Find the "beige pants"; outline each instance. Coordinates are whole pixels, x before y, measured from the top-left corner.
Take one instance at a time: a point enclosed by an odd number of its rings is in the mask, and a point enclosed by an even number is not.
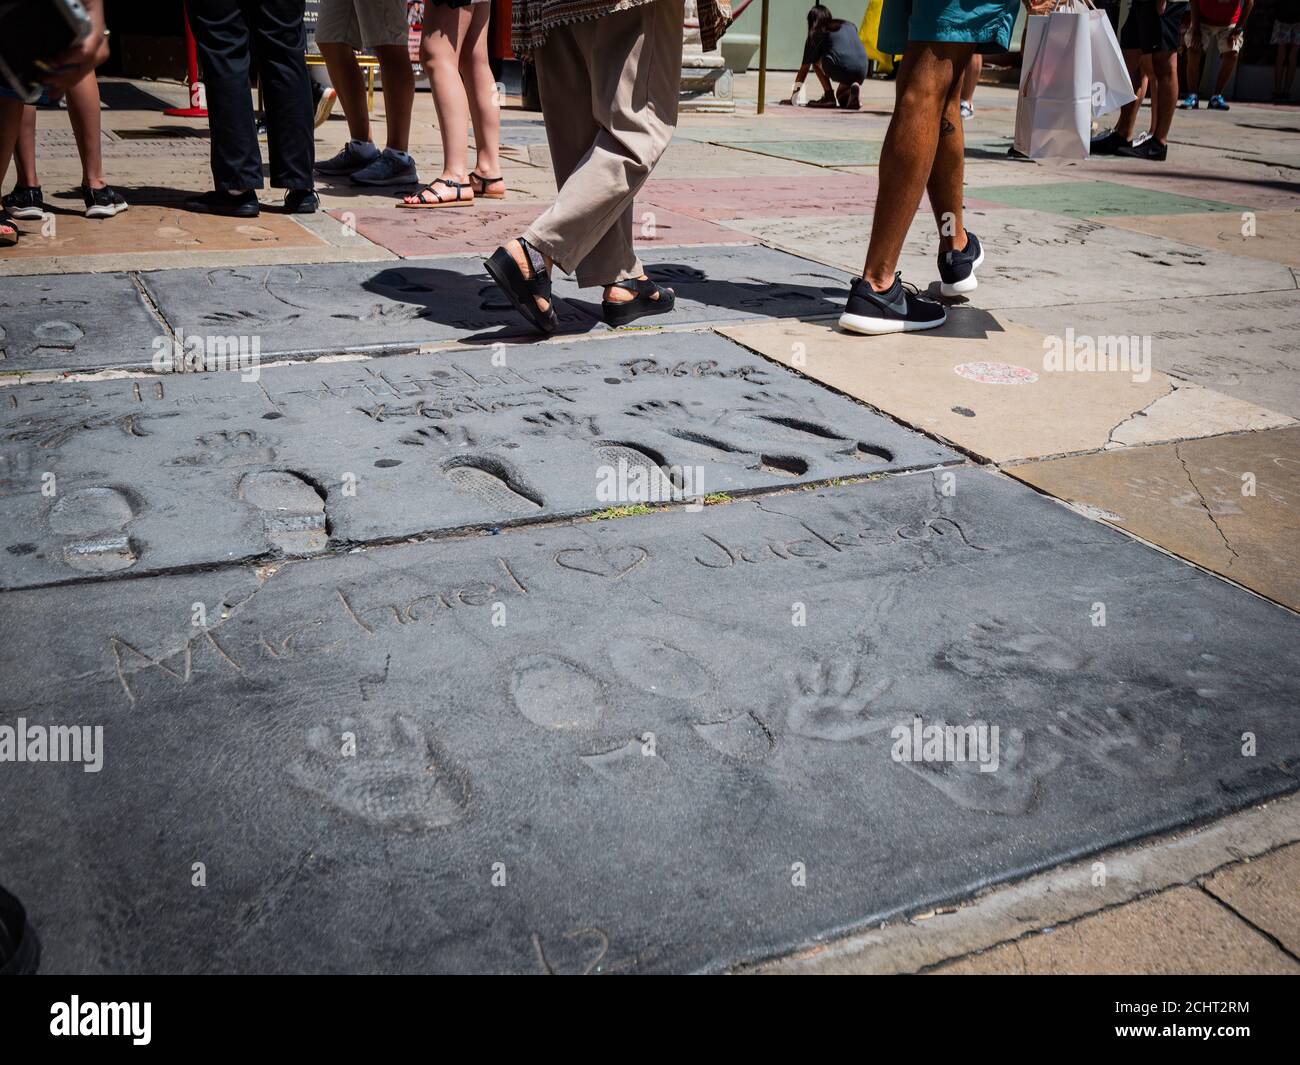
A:
[[[555,202],[525,231],[524,238],[587,287],[640,276],[645,271],[633,247],[633,200],[670,141],[676,124],[682,49],[683,0],[654,0],[640,6],[552,30],[534,57],[551,155],[559,191]]]

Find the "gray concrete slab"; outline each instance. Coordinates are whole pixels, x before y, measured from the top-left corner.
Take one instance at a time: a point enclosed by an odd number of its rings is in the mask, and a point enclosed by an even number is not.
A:
[[[240,568],[0,595],[8,661],[0,718],[11,729],[65,725],[102,726],[100,768],[16,761],[0,772],[0,867],[41,933],[48,971],[535,971],[712,970],[782,952],[1135,838],[1225,813],[1297,787],[1300,739],[1291,723],[1300,685],[1293,655],[1300,619],[984,470],[903,477],[625,520],[512,531],[496,537],[389,547],[259,571]],[[919,715],[924,723],[998,726],[1000,757],[990,773],[971,761],[899,761],[899,744]],[[1243,757],[1243,729],[1258,737],[1255,757]]]
[[[266,368],[253,382],[236,373],[173,374],[153,379],[33,384],[13,389],[0,410],[0,541],[8,551],[0,586],[31,585],[123,572],[146,572],[279,554],[311,554],[360,542],[586,513],[614,506],[737,492],[958,461],[957,454],[714,334],[670,333],[499,350],[468,349],[397,359]]]
[[[460,340],[489,342],[531,336],[530,331],[486,274],[480,257],[404,261],[399,265],[361,263],[158,271],[140,275],[170,325],[190,335],[237,334],[258,337],[262,353],[314,355],[353,351],[409,350],[425,343]],[[561,302],[556,305],[563,332],[584,333],[604,326]]]
[[[644,257],[647,275],[677,293],[674,311],[637,322],[662,326],[742,321],[756,319],[837,315],[843,310],[852,276],[844,271],[763,246],[694,246],[658,249]],[[599,318],[599,289],[580,289],[569,279],[557,278],[555,291],[575,307]]]
[[[139,290],[125,273],[95,275],[11,277],[0,283],[0,373],[30,371],[95,370],[110,367],[147,365],[153,353],[153,341],[165,331],[151,314]]]

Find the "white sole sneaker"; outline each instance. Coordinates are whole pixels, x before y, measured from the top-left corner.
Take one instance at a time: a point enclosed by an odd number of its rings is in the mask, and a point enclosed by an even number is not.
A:
[[[39,208],[28,207],[24,208],[11,209],[9,213],[12,218],[20,220],[43,220],[45,217],[45,212]]]
[[[100,219],[112,217],[119,213],[126,211],[129,205],[125,203],[120,204],[102,205],[95,205],[90,207],[85,210],[85,217],[92,219]]]
[[[943,325],[946,321],[946,315],[932,321],[908,321],[900,319],[891,319],[843,313],[838,320],[839,327],[846,331],[864,335],[884,335],[896,333],[929,330]]]
[[[978,282],[974,272],[984,263],[984,253],[981,246],[980,254],[971,266],[971,272],[968,277],[952,284],[941,282],[940,291],[943,296],[950,297],[961,295],[974,291],[978,288]]]

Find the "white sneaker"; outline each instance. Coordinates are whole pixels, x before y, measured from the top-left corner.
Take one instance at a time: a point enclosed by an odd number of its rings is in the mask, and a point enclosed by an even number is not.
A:
[[[973,117],[974,111],[973,102],[962,100],[959,105],[960,116],[962,120],[967,120]]]

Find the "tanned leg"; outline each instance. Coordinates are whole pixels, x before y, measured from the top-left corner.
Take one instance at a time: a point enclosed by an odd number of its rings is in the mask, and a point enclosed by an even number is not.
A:
[[[375,47],[374,52],[380,64],[386,128],[386,146],[396,151],[406,152],[408,148],[415,80],[406,46],[385,45]]]
[[[346,43],[318,42],[318,47],[325,61],[331,85],[334,87],[348,123],[350,137],[355,140],[365,142],[372,140],[369,116],[366,105],[367,96],[365,80],[352,48]]]
[[[1166,144],[1176,108],[1178,88],[1177,78],[1176,53],[1170,52],[1158,52],[1153,57],[1153,70],[1156,82],[1153,97],[1153,105],[1156,115],[1152,135],[1159,144]]]
[[[960,111],[964,79],[956,79],[953,84],[941,119],[939,139],[932,170],[926,187],[940,236],[940,251],[961,250],[966,246],[967,238],[963,223],[962,206],[964,179],[964,134]]]

